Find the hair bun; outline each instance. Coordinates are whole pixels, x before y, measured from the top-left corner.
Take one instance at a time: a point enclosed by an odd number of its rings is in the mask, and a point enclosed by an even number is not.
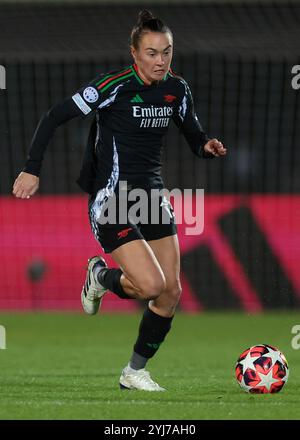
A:
[[[152,13],[149,10],[145,9],[141,11],[140,10],[138,17],[138,25],[143,24],[143,23],[148,21],[154,19],[154,17]]]
[[[138,50],[141,37],[146,33],[150,32],[169,33],[172,37],[172,33],[168,27],[168,26],[163,23],[159,18],[154,16],[149,10],[145,9],[139,12],[137,22],[134,26],[131,33],[131,46]]]

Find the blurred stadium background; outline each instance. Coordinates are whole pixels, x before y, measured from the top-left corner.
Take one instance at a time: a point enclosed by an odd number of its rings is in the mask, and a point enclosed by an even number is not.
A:
[[[87,258],[100,251],[90,231],[87,214],[87,196],[81,192],[76,182],[91,119],[75,120],[60,128],[49,146],[42,171],[40,194],[29,201],[16,200],[10,195],[14,179],[23,167],[30,141],[40,117],[49,107],[71,94],[99,73],[128,65],[131,61],[129,53],[129,35],[140,9],[145,6],[166,21],[174,33],[175,51],[173,69],[187,80],[193,92],[197,113],[207,133],[222,140],[229,148],[226,160],[203,161],[195,159],[184,140],[173,126],[165,142],[164,161],[164,177],[167,188],[205,188],[205,231],[199,236],[186,237],[181,226],[179,232],[182,254],[182,281],[184,289],[180,307],[184,311],[233,309],[253,311],[298,308],[300,300],[300,196],[299,149],[300,126],[299,92],[291,87],[292,67],[300,63],[300,1],[211,1],[125,2],[45,1],[0,1],[0,64],[6,67],[6,90],[0,90],[0,140],[1,151],[0,174],[0,309],[30,310],[49,309],[80,310],[79,295],[84,278]],[[110,294],[103,303],[106,310],[134,310],[140,307],[138,303],[120,300]]]

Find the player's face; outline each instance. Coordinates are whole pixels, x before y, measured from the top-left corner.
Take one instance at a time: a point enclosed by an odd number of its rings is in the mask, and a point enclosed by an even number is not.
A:
[[[141,38],[138,49],[132,47],[131,50],[132,55],[138,67],[142,79],[148,84],[154,81],[161,81],[169,70],[172,58],[173,46],[172,36],[168,33],[152,32],[147,32]]]

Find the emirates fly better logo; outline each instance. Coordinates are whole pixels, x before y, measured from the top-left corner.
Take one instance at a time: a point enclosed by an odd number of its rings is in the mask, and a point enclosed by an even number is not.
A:
[[[155,128],[168,127],[170,119],[173,114],[173,108],[168,106],[158,107],[152,105],[149,107],[133,106],[133,118],[140,118],[140,128]]]

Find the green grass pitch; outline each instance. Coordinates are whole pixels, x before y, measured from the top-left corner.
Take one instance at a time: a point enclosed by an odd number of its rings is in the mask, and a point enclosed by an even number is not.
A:
[[[153,393],[120,390],[118,384],[119,376],[131,353],[141,314],[100,314],[94,317],[89,317],[79,313],[0,313],[0,322],[6,329],[7,348],[0,351],[0,419],[32,419],[171,420],[236,419],[300,419],[300,350],[293,349],[291,345],[293,325],[300,324],[300,313],[288,312],[253,315],[229,313],[205,313],[197,315],[176,314],[171,331],[156,356],[149,362],[148,367],[154,379],[168,390],[163,393]],[[276,346],[286,355],[290,369],[289,381],[278,395],[251,395],[242,391],[235,380],[234,369],[237,358],[243,350],[256,343],[268,343]]]

